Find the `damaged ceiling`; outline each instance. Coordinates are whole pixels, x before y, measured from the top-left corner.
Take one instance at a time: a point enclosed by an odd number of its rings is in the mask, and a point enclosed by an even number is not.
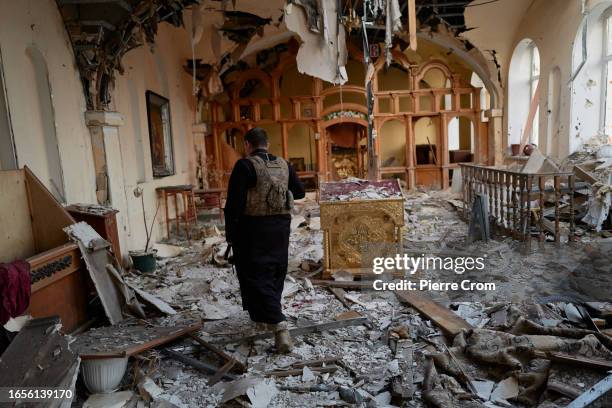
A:
[[[104,109],[110,104],[110,92],[113,86],[115,71],[123,72],[121,61],[124,54],[130,50],[146,43],[153,44],[160,22],[167,22],[177,27],[183,25],[183,10],[188,6],[197,4],[198,0],[58,0],[58,5],[71,40],[84,88],[88,108],[97,110]]]
[[[195,75],[201,80],[212,69],[221,74],[230,68],[241,69],[238,63],[258,48],[256,44],[261,42],[264,50],[288,41],[283,10],[286,2],[280,0],[262,3],[245,1],[155,0],[57,0],[71,40],[84,87],[88,109],[107,109],[110,103],[115,71],[123,72],[121,60],[126,52],[145,43],[153,45],[159,22],[168,22],[176,27],[184,25],[184,18],[188,30],[192,32],[194,43]],[[480,4],[465,0],[416,0],[416,18],[420,30],[437,31],[442,24],[446,31],[458,34],[468,30],[464,16],[466,9]],[[361,19],[365,3],[352,0],[344,0],[339,3],[341,7],[341,15],[339,19],[348,31],[346,40],[361,48],[362,41]],[[368,40],[369,44],[385,42],[385,20],[380,16],[368,24]],[[408,20],[407,1],[397,2],[398,13],[395,17],[405,30]],[[304,8],[310,17],[317,17],[311,1],[289,1]],[[405,49],[408,45],[402,38],[395,38],[394,43]],[[193,63],[188,62],[185,70],[193,74]],[[275,37],[280,40],[263,47]],[[377,2],[370,2],[368,7],[376,7]],[[255,60],[242,65],[254,66]],[[184,14],[186,8],[192,9],[190,14]]]

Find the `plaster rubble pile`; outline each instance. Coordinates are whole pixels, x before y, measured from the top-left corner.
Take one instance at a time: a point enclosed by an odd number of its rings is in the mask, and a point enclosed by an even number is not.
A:
[[[580,330],[592,332],[588,323],[571,311],[587,307],[594,317],[598,311],[610,311],[612,305],[603,301],[589,305],[580,301],[580,291],[558,286],[572,274],[572,265],[585,264],[584,250],[572,248],[554,257],[518,256],[514,241],[509,239],[468,244],[465,238],[466,227],[459,218],[452,202],[457,197],[447,192],[416,192],[406,193],[406,213],[405,250],[411,253],[460,255],[470,253],[486,254],[489,267],[478,276],[465,275],[461,278],[498,280],[503,286],[496,293],[432,292],[432,301],[450,310],[474,329],[446,338],[439,321],[429,319],[410,305],[401,303],[393,292],[344,289],[344,302],[314,280],[321,269],[322,243],[318,205],[312,195],[297,205],[290,241],[290,261],[283,299],[284,312],[292,329],[361,316],[367,318],[366,323],[295,336],[296,346],[290,355],[275,355],[271,338],[244,343],[239,339],[259,333],[241,308],[237,280],[230,264],[216,262],[216,254],[225,252],[222,234],[217,229],[203,228],[203,233],[211,235],[199,241],[179,242],[184,249],[175,256],[161,259],[156,271],[149,275],[132,273],[125,277],[126,282],[150,292],[176,309],[178,315],[165,319],[170,324],[177,319],[200,318],[206,321],[196,336],[221,349],[246,366],[246,371],[231,369],[228,374],[233,376],[209,386],[211,377],[154,349],[141,354],[132,361],[120,389],[135,391],[131,401],[150,399],[151,406],[238,406],[303,407],[348,405],[374,407],[409,406],[561,407],[571,399],[564,395],[545,393],[546,380],[532,387],[524,378],[533,376],[551,379],[569,389],[578,383],[583,392],[606,373],[583,367],[574,368],[569,376],[563,365],[522,355],[527,362],[509,367],[492,365],[486,362],[490,356],[485,341],[501,342],[539,329],[538,335],[554,335],[558,343],[574,342],[579,359],[588,348],[604,361],[609,361],[609,345],[599,335],[594,338],[576,335]],[[168,346],[174,352],[218,367],[222,364],[195,341],[187,337]],[[442,279],[441,271],[422,271],[422,277]],[[336,283],[354,283],[352,277],[338,274]],[[559,270],[559,276],[546,276],[551,270]],[[598,273],[595,264],[590,273]]]

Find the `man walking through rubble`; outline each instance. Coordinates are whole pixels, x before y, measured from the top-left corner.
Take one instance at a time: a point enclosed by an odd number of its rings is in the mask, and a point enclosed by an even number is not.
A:
[[[282,312],[281,299],[288,263],[288,252],[290,228],[293,199],[302,199],[305,195],[304,188],[293,167],[283,159],[268,153],[268,138],[264,129],[254,128],[247,132],[244,139],[246,156],[235,164],[229,181],[225,213],[226,239],[233,249],[234,259],[240,286],[243,307],[259,329],[275,331],[275,347],[278,353],[287,353],[291,351],[293,343],[286,326],[285,317]]]

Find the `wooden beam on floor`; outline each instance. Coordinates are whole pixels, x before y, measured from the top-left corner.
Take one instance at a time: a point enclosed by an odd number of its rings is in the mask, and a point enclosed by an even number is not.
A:
[[[560,353],[550,352],[544,352],[536,351],[533,353],[536,358],[548,359],[554,362],[565,364],[591,368],[606,371],[612,371],[612,361],[599,360],[595,359],[578,356],[572,356]]]
[[[441,328],[445,335],[453,337],[460,333],[463,329],[473,329],[471,325],[451,311],[432,300],[426,294],[413,291],[395,291],[396,295],[401,302],[407,303],[430,320],[436,325]]]
[[[264,373],[265,376],[283,377],[294,376],[301,376],[303,373],[303,368],[299,369],[281,370],[269,371]],[[312,372],[318,374],[331,373],[337,371],[338,367],[334,365],[327,367],[309,367]]]
[[[211,365],[184,355],[168,348],[162,349],[162,353],[175,360],[183,363],[188,365],[205,374],[209,375],[218,373],[220,369]],[[234,380],[238,377],[226,373],[222,375],[222,378],[226,378],[230,380]]]
[[[328,290],[349,310],[351,309],[351,306],[345,297],[346,293],[343,288],[331,287],[327,287]]]
[[[241,362],[236,359],[222,350],[206,341],[193,333],[189,333],[188,336],[202,346],[210,351],[214,353],[221,358],[226,361],[233,361],[239,370],[243,372],[246,371],[246,366]]]

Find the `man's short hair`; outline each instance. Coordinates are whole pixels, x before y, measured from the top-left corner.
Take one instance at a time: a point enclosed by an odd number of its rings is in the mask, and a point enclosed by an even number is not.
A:
[[[244,140],[248,142],[254,148],[264,148],[268,146],[268,137],[265,130],[261,128],[256,127],[249,130],[245,135]]]

